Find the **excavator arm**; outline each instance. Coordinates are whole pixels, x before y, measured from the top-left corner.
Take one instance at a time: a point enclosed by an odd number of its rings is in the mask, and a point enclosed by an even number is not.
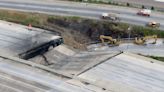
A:
[[[154,39],[154,42],[151,44],[155,44],[157,40],[157,35],[151,35],[153,36],[148,36],[142,37],[140,38],[136,37],[134,43],[138,45],[142,45],[145,44],[146,41],[150,39]]]

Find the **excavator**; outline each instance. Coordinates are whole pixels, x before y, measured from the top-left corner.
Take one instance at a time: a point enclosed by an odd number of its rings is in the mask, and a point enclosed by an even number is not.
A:
[[[110,36],[108,36],[100,35],[100,39],[102,43],[102,45],[105,45],[105,43],[109,44],[113,46],[120,46],[118,45],[122,42],[120,40],[116,39],[114,39]],[[108,40],[107,41],[107,42],[104,41]]]
[[[148,39],[154,39],[154,42],[150,44],[156,44],[157,39],[157,35],[153,35],[151,36],[140,37],[136,37],[134,43],[138,45],[144,45]]]

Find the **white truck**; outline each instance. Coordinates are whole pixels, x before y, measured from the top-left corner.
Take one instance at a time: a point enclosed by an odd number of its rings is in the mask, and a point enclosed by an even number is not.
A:
[[[146,16],[148,16],[149,17],[151,13],[151,10],[147,9],[141,9],[143,10],[139,10],[137,13],[137,15]]]
[[[120,21],[120,19],[116,14],[110,13],[102,13],[101,18],[104,19],[110,20],[113,21]]]

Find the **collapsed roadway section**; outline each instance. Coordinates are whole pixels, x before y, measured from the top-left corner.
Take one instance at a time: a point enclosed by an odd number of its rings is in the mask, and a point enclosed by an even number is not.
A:
[[[54,92],[163,92],[164,88],[164,71],[163,73],[164,65],[162,62],[134,54],[128,53],[126,51],[123,53],[118,50],[98,50],[82,51],[76,50],[66,45],[62,44],[62,38],[51,32],[44,30],[34,28],[29,30],[27,27],[23,26],[2,21],[0,22],[0,26],[2,26],[0,34],[1,41],[0,50],[0,87],[2,91],[7,92],[18,92],[22,91],[27,92],[47,92],[45,91]],[[25,58],[23,59],[19,57]]]

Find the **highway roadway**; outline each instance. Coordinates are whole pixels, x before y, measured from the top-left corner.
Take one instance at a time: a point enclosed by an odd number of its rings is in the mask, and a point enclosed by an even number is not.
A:
[[[49,14],[56,15],[77,16],[89,18],[100,19],[101,14],[105,12],[112,13],[114,13],[121,18],[121,22],[129,23],[132,24],[141,25],[145,26],[145,24],[151,21],[155,21],[161,23],[161,25],[160,29],[164,29],[164,13],[154,12],[153,11],[151,17],[147,17],[141,16],[136,15],[136,13],[139,9],[124,7],[119,6],[103,5],[90,4],[82,3],[63,2],[57,1],[50,2],[50,1],[41,2],[40,0],[37,3],[37,0],[30,1],[32,0],[27,1],[13,0],[8,0],[6,1],[0,0],[0,8],[5,9],[9,9],[22,11],[31,12],[36,12]],[[33,2],[34,1],[36,2]]]
[[[149,39],[145,45],[136,45],[132,43],[123,43],[118,46],[112,47],[107,46],[109,45],[103,46],[100,44],[95,44],[88,46],[88,50],[93,51],[104,51],[108,52],[109,50],[109,52],[114,51],[120,51],[133,53],[145,55],[154,56],[164,57],[164,42],[163,44],[164,39],[158,39],[156,44],[149,44],[152,43],[151,39],[150,41]]]
[[[75,86],[78,84],[70,84],[65,81],[69,80],[66,78],[62,78],[58,77],[51,72],[45,71],[41,69],[39,69],[29,66],[26,65],[18,62],[18,61],[11,60],[6,58],[7,59],[0,57],[0,92],[94,92],[86,88],[82,88],[79,86]]]
[[[162,69],[164,69],[164,67],[163,65],[156,62],[152,63],[149,61],[153,61],[146,58],[143,58],[143,57],[131,54],[121,54],[108,60],[91,69],[80,75],[78,76],[81,78],[90,81],[94,82],[95,84],[103,86],[104,88],[112,90],[112,92],[163,92],[164,90],[164,77],[164,73]]]

